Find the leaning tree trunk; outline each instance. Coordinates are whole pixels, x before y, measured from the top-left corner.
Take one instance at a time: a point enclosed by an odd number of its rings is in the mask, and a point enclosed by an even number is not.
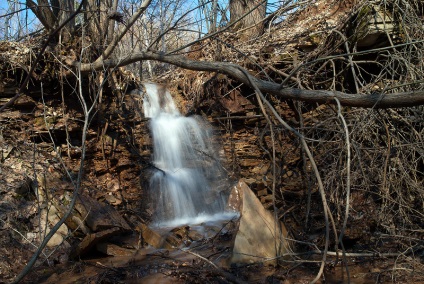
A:
[[[243,30],[242,33],[244,37],[248,36],[252,37],[262,35],[264,28],[263,19],[265,18],[266,12],[266,8],[267,0],[230,0],[230,22],[235,23],[234,30]]]
[[[50,3],[46,0],[38,0],[36,4],[33,0],[27,0],[26,3],[27,5],[39,20],[46,30],[49,32],[53,31],[57,23],[57,19],[54,14],[51,7]]]
[[[27,0],[26,3],[31,10],[39,20],[48,33],[52,32],[63,23],[69,19],[75,11],[75,4],[73,0],[38,0],[36,4],[33,0]],[[72,34],[75,27],[75,20],[73,17],[61,30],[57,35],[62,37],[61,41],[62,43],[69,42]]]

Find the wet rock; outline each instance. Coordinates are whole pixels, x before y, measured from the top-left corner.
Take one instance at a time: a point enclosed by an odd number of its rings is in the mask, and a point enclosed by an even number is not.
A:
[[[84,238],[75,248],[72,252],[71,254],[71,258],[76,258],[80,256],[82,256],[88,253],[93,247],[99,243],[116,235],[121,232],[120,228],[115,227],[115,228],[108,229],[103,231],[91,234],[86,235]]]
[[[78,198],[77,202],[75,206],[75,214],[82,218],[90,229],[95,232],[106,229],[113,228],[118,228],[123,231],[127,231],[131,230],[130,226],[127,223],[115,209],[107,204],[103,204],[94,199],[90,197],[81,195]]]
[[[170,249],[191,247],[192,243],[204,240],[212,239],[222,234],[226,234],[228,230],[225,229],[227,221],[216,221],[218,222],[204,223],[198,225],[188,226],[182,226],[171,229],[167,228],[151,228],[144,224],[141,224],[138,228],[141,232],[144,241],[152,247]]]
[[[188,226],[181,226],[173,229],[170,231],[173,233],[178,237],[182,239],[187,237],[188,233],[188,232],[190,229],[190,227]]]
[[[163,247],[167,249],[177,248],[183,246],[184,243],[182,238],[179,237],[171,233],[170,235],[169,233],[163,246]]]
[[[99,251],[107,255],[112,256],[130,256],[134,254],[135,252],[135,250],[133,250],[121,247],[117,245],[109,243],[101,242],[102,243],[98,243],[96,246],[97,251]]]
[[[192,240],[190,237],[190,232],[194,232],[190,226],[181,226],[173,229],[167,233],[166,234],[166,241],[163,247],[169,249],[174,248],[179,248],[191,246]],[[200,238],[205,238],[202,236],[197,236]]]
[[[189,237],[191,241],[199,241],[205,238],[204,237],[202,234],[195,230],[190,230],[188,233],[188,237]]]
[[[230,260],[231,263],[250,263],[266,261],[267,264],[277,264],[277,258],[291,251],[289,242],[287,239],[288,233],[283,223],[275,219],[271,212],[266,210],[244,181],[241,180],[233,189],[230,195],[228,206],[229,209],[240,213],[240,217],[237,224],[233,241],[232,256]]]
[[[150,228],[146,225],[145,224],[141,224],[138,228],[141,232],[143,239],[146,243],[156,248],[162,248],[163,244],[165,243],[165,239],[162,235]]]

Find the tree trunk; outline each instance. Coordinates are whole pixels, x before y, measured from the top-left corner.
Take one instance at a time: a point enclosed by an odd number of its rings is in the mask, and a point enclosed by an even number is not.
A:
[[[243,36],[259,36],[263,33],[264,27],[263,20],[266,14],[266,8],[267,0],[230,0],[230,23],[235,23],[234,30],[241,30],[247,28],[249,28],[243,32]]]
[[[46,0],[39,0],[37,5],[34,1],[30,0],[27,0],[26,3],[27,5],[40,21],[46,30],[50,32],[54,29],[56,24],[57,24],[57,20],[54,14],[48,1]]]
[[[108,13],[113,12],[113,5],[111,0],[100,1],[100,6],[97,0],[88,0],[86,10],[86,19],[88,26],[88,32],[91,38],[99,48],[104,50],[112,39],[110,37],[108,40],[108,34],[112,35],[113,30],[108,33],[108,29],[109,23]]]
[[[74,1],[72,0],[61,0],[63,1],[56,0],[52,0],[49,2],[51,2],[53,13],[58,21],[59,25],[60,24],[66,21],[75,11]],[[60,32],[61,36],[61,41],[62,43],[70,41],[74,27],[75,27],[75,19],[71,19],[66,25]]]
[[[31,0],[27,0],[26,4],[40,21],[41,23],[48,32],[51,32],[55,29],[61,24],[71,17],[71,16],[75,11],[74,0],[61,0],[63,1],[55,0],[38,0],[37,4]],[[75,26],[75,20],[72,18],[60,32],[62,42],[67,42],[71,39],[71,35],[73,30]]]

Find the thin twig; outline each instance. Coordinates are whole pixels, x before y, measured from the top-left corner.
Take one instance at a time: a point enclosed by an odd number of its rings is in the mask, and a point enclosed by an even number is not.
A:
[[[351,180],[350,174],[351,162],[351,155],[350,144],[349,131],[345,120],[341,112],[341,107],[340,103],[337,98],[335,98],[338,108],[338,115],[343,125],[345,131],[346,147],[347,154],[346,169],[347,173],[346,174],[346,203],[345,214],[343,223],[338,242],[342,245],[342,251],[344,259],[348,281],[350,282],[350,275],[349,270],[346,259],[346,253],[344,248],[343,239],[349,215],[350,202]]]
[[[228,272],[227,272],[220,268],[215,264],[211,261],[204,257],[198,254],[187,249],[182,250],[181,248],[180,251],[190,254],[197,257],[201,259],[210,265],[214,268],[214,270],[227,279],[235,283],[240,284],[246,284],[248,283],[238,278],[232,274]]]

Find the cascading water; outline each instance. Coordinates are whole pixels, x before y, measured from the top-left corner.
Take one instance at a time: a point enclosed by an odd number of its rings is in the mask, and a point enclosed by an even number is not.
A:
[[[144,116],[150,118],[150,127],[153,139],[153,163],[156,168],[150,180],[150,189],[153,201],[156,206],[153,217],[156,224],[162,226],[173,226],[199,222],[219,216],[224,213],[225,198],[217,185],[225,180],[224,175],[215,150],[211,142],[211,127],[198,117],[183,117],[176,107],[170,93],[165,89],[155,84],[145,83],[145,96],[143,100]]]

